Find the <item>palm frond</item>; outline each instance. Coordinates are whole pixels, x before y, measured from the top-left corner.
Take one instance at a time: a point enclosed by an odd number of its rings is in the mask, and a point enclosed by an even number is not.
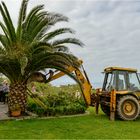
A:
[[[68,65],[74,66],[74,67],[78,65],[77,63],[77,59],[76,57],[72,59],[71,60],[72,56],[64,53],[58,52],[53,53],[49,52],[43,52],[36,54],[32,56],[32,58],[28,64],[26,68],[27,73],[40,70],[45,68],[49,62],[50,64],[53,63],[61,63],[58,65],[62,64],[65,68]]]
[[[3,56],[1,56],[0,59],[0,73],[2,73],[6,76],[12,81],[18,81],[21,77],[21,72],[20,65],[18,61],[18,59],[11,59],[7,57]]]
[[[44,35],[43,39],[44,41],[48,41],[59,35],[66,33],[75,33],[73,32],[75,31],[70,28],[61,28],[57,29]]]
[[[53,48],[52,47],[49,43],[45,42],[35,42],[33,43],[28,47],[27,54],[31,54],[32,55],[37,54],[41,52],[48,51],[48,52],[52,52]]]
[[[2,22],[0,22],[0,26],[4,33],[6,37],[9,44],[9,47],[12,43],[12,42],[10,38],[9,39],[9,35],[8,31],[5,26]]]
[[[37,13],[43,9],[44,5],[39,5],[35,7],[34,7],[27,16],[27,17],[24,24],[25,24],[26,30],[28,30],[30,25],[30,23],[33,19],[36,14]]]
[[[50,26],[54,25],[59,22],[68,22],[68,17],[65,16],[61,14],[55,13],[50,13],[52,12],[48,13],[47,17],[49,21],[49,25],[52,25]]]
[[[39,6],[33,9],[34,10],[30,12],[27,17],[23,26],[24,30],[23,37],[22,36],[23,40],[29,41],[27,42],[33,43],[31,42],[35,39],[37,40],[40,35],[44,34],[44,33],[46,30],[47,25],[48,21],[47,23],[47,18],[45,18],[47,14],[47,12],[45,11],[40,11],[44,8],[43,7],[41,4],[39,8]]]
[[[68,21],[68,18],[60,14],[58,14],[46,12],[46,15],[43,17],[41,17],[45,19],[43,20],[46,20],[46,25],[42,28],[40,30],[36,36],[35,39],[42,40],[40,39],[44,38],[45,35],[44,35],[47,30],[52,26],[56,24],[57,22]],[[74,33],[74,31],[72,29],[68,28],[64,28],[62,29],[54,31],[60,34],[57,35],[64,33]],[[52,35],[55,35],[54,32],[50,32],[51,34],[50,34],[49,38],[50,37],[52,33]],[[38,24],[33,24],[35,25],[31,27],[33,27]],[[44,12],[42,10],[42,12],[40,14]],[[46,36],[48,35],[47,33]]]
[[[34,40],[34,41],[37,40],[39,41],[43,39],[42,38],[46,32],[50,27],[46,25],[35,35]]]
[[[42,32],[42,28],[43,30],[46,26],[48,22],[48,20],[47,19],[44,19],[40,20],[40,21],[34,28],[34,29],[30,34],[30,42],[34,41],[36,37],[37,37],[40,32]]]
[[[61,45],[57,45],[59,46],[53,46],[53,49],[57,52],[64,52],[68,53],[69,52],[69,48],[67,46]]]
[[[20,40],[21,40],[22,26],[23,23],[25,19],[26,15],[27,8],[28,0],[23,0],[21,6],[19,16],[18,22],[17,33],[17,39]]]
[[[29,24],[27,26],[26,22],[27,24],[27,21],[25,21],[26,28],[24,29],[29,30],[31,31],[32,27],[35,27],[40,21],[40,20],[44,19],[47,15],[48,14],[47,11],[37,11],[39,12],[32,14],[34,15],[31,15]],[[26,20],[27,20],[27,19],[26,18]]]
[[[31,21],[30,19],[30,22],[29,27],[31,28],[28,28],[28,32],[32,33],[32,35],[30,35],[30,38],[33,39],[29,41],[32,42],[32,40],[40,40],[44,34],[50,27],[58,22],[64,21],[68,21],[68,18],[60,14],[50,13],[42,11],[43,12],[37,13],[39,14],[35,13],[34,18],[33,17]],[[68,29],[65,30],[67,30],[66,32],[73,33],[73,32],[70,28],[68,32],[68,30]]]
[[[6,55],[6,51],[5,50],[1,45],[0,48],[0,56],[5,55]]]
[[[0,11],[1,13],[6,26],[9,33],[9,36],[11,40],[15,43],[16,42],[16,38],[15,29],[12,22],[10,15],[4,2],[3,1],[1,6],[0,4]]]
[[[1,34],[0,35],[0,41],[3,46],[3,49],[4,47],[7,52],[11,49],[10,48],[9,42],[6,37],[7,36],[5,36]]]
[[[5,69],[5,67],[2,66],[0,66],[0,73],[1,73],[6,76],[7,78],[9,78],[9,80],[11,80],[11,83],[13,81],[12,75],[7,71],[7,69]],[[7,67],[6,67],[7,68]]]
[[[84,44],[79,40],[75,38],[65,38],[67,39],[57,40],[56,40],[51,43],[53,47],[54,46],[59,46],[57,45],[66,44],[64,43],[68,44],[69,43],[81,46],[84,46]]]
[[[46,19],[46,21],[47,21],[47,19],[48,12],[44,11],[40,11],[38,14],[37,12],[35,16],[34,14],[34,17],[30,23],[30,27],[29,25],[30,28],[28,28],[28,32],[31,32],[33,29],[34,31],[34,29],[36,26],[37,25],[42,21],[40,20]],[[48,22],[47,22],[46,23],[46,25],[42,27],[38,33],[36,35],[34,39],[35,40],[41,40],[42,36],[44,36],[44,35],[46,32],[50,27],[48,24]]]

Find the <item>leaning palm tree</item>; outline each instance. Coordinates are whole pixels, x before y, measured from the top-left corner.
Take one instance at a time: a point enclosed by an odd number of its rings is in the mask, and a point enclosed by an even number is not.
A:
[[[77,58],[70,53],[68,53],[68,48],[67,44],[69,43],[81,46],[83,45],[78,39],[72,38],[65,38],[56,40],[56,37],[62,34],[67,33],[73,33],[73,30],[69,28],[62,28],[51,30],[49,29],[59,22],[67,22],[68,18],[60,14],[54,13],[49,12],[44,10],[44,5],[38,5],[32,9],[28,14],[27,11],[28,0],[23,0],[20,9],[17,27],[16,29],[14,26],[8,10],[4,2],[1,2],[0,7],[0,11],[3,18],[3,22],[0,21],[0,26],[3,32],[0,36],[0,73],[4,74],[10,81],[10,90],[8,98],[8,102],[9,114],[15,105],[18,104],[23,114],[26,110],[27,98],[27,85],[28,83],[35,73],[48,68],[54,68],[62,71],[69,74],[65,67],[71,65],[76,67],[80,64],[77,62]]]

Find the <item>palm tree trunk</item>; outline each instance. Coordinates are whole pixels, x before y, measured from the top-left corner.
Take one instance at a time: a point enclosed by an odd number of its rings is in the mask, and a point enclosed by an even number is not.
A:
[[[11,115],[11,111],[14,110],[15,106],[18,106],[22,113],[23,115],[25,112],[25,111],[27,104],[27,86],[24,82],[24,84],[21,82],[16,82],[18,83],[11,84],[10,87],[10,91],[8,97],[8,106],[9,112]]]

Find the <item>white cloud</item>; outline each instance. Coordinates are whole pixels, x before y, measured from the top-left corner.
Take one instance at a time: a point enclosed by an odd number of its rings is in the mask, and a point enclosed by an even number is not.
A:
[[[77,47],[75,46],[71,47],[71,51],[80,58],[84,59],[84,65],[92,83],[100,82],[102,77],[100,73],[103,71],[104,67],[114,65],[128,67],[132,67],[140,69],[140,63],[139,65],[140,55],[139,56],[140,48],[139,46],[140,42],[140,1],[133,0],[129,1],[125,0],[122,1],[118,0],[30,0],[29,5],[29,9],[38,4],[45,4],[45,9],[51,11],[62,13],[70,18],[70,22],[66,24],[58,24],[58,27],[63,26],[68,26],[73,28],[76,32],[76,37],[80,38],[85,44],[84,48]],[[17,16],[20,4],[19,0],[4,0],[10,9],[10,12],[14,20],[14,23],[16,23]]]

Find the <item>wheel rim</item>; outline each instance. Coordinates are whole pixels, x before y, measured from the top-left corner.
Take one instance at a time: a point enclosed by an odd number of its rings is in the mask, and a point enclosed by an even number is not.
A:
[[[123,111],[125,115],[130,116],[135,114],[136,110],[136,106],[134,102],[130,101],[125,101],[123,105]]]

